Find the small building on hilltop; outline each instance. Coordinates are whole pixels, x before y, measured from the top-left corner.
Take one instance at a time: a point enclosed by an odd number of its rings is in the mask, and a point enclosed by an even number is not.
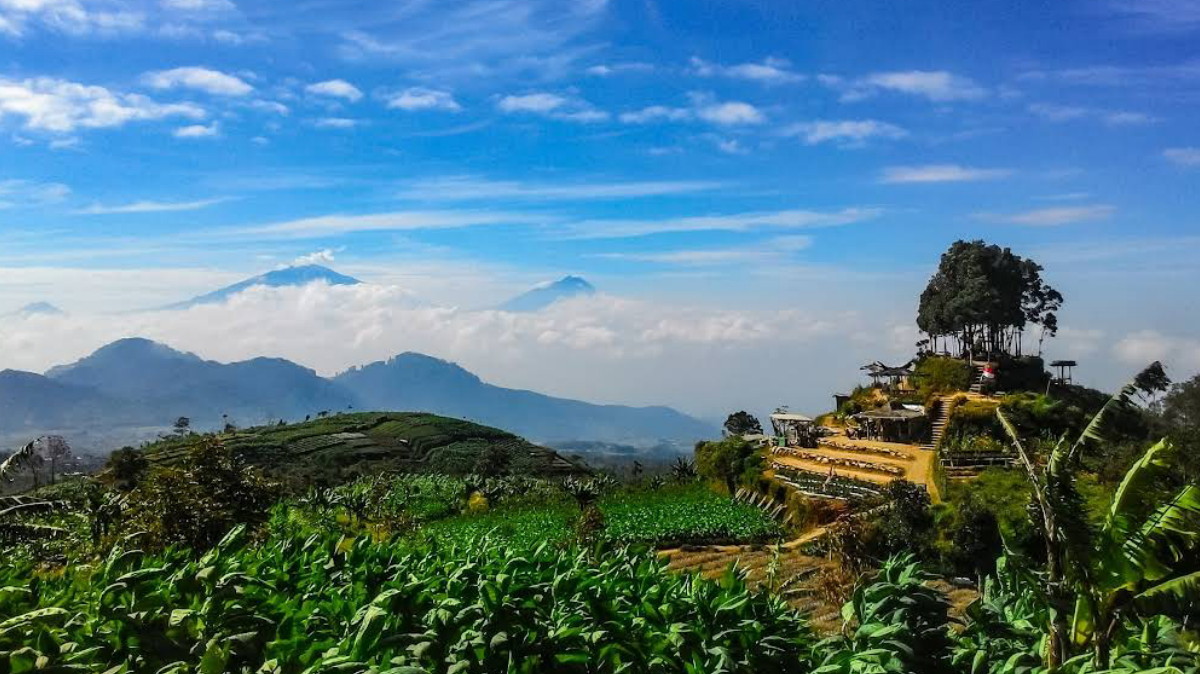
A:
[[[802,414],[792,413],[783,408],[770,415],[771,424],[776,436],[783,438],[784,444],[788,446],[809,448],[816,447],[816,432],[814,419]]]
[[[926,431],[926,415],[924,410],[889,403],[882,407],[857,413],[851,418],[859,425],[855,435],[862,438],[888,442],[907,443],[915,443],[921,440]]]

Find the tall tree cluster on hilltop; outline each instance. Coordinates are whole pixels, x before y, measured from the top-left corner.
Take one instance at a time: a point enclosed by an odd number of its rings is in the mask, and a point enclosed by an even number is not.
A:
[[[1041,338],[1056,335],[1058,326],[1056,312],[1062,305],[1064,296],[1041,278],[1043,267],[1034,261],[1015,254],[1010,249],[977,241],[960,241],[951,245],[941,258],[938,269],[921,295],[917,321],[919,329],[930,336],[932,348],[956,346],[959,351],[976,355],[1004,353],[1020,355],[1025,328],[1031,324],[1042,327]]]

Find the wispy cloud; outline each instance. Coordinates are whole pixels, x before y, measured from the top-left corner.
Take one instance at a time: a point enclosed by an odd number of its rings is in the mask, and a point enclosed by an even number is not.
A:
[[[60,202],[66,198],[71,192],[70,188],[65,184],[53,182],[42,182],[16,179],[0,180],[0,209],[5,209],[22,206],[37,206]]]
[[[207,115],[203,108],[189,103],[159,103],[145,96],[111,91],[105,87],[82,84],[65,80],[44,77],[21,80],[0,79],[0,116],[11,116],[23,119],[23,127],[29,130],[56,133],[70,133],[80,129],[88,129],[118,127],[134,121],[159,120],[174,117],[201,119]]]
[[[502,96],[496,103],[497,110],[507,114],[524,114],[535,115],[557,120],[588,123],[606,121],[609,117],[608,113],[597,108],[587,101],[575,96],[546,92],[535,92],[526,94]]]
[[[1151,124],[1158,120],[1154,116],[1139,112],[1106,110],[1088,107],[1051,104],[1045,103],[1032,103],[1027,106],[1027,110],[1034,115],[1051,122],[1065,122],[1084,119],[1093,119],[1098,120],[1110,126],[1131,126]]]
[[[594,47],[582,41],[607,13],[607,0],[562,1],[558,0],[466,0],[455,4],[421,2],[409,3],[399,8],[365,8],[356,27],[342,31],[342,55],[352,60],[381,59],[404,63],[429,80],[497,78],[546,81],[559,78],[573,70],[575,62],[595,52]]]
[[[643,62],[619,62],[615,63],[599,64],[586,68],[585,73],[597,77],[606,77],[624,73],[648,73],[653,72],[657,69],[652,64]]]
[[[1147,31],[1167,33],[1177,33],[1188,32],[1200,29],[1200,5],[1193,0],[1108,0],[1107,5],[1111,11],[1124,17],[1131,18],[1136,27]]]
[[[403,187],[398,195],[402,199],[433,201],[465,201],[505,199],[519,201],[579,201],[625,199],[683,194],[720,189],[725,184],[714,181],[651,181],[629,182],[549,183],[492,180],[471,176],[446,176],[412,181]]]
[[[695,75],[702,77],[721,77],[752,81],[767,84],[779,84],[800,82],[806,79],[803,75],[794,71],[789,61],[778,58],[767,58],[757,63],[745,63],[734,65],[722,65],[709,62],[694,56],[690,62],[690,71]]]
[[[820,75],[817,81],[841,93],[841,100],[848,102],[862,100],[884,91],[913,95],[938,103],[979,100],[988,96],[989,91],[969,78],[944,71],[933,71],[911,70],[874,73],[860,78],[849,79],[835,75]]]
[[[565,237],[581,239],[595,239],[635,237],[661,233],[711,231],[743,231],[757,229],[802,229],[840,226],[866,221],[879,216],[883,211],[877,208],[857,207],[828,212],[801,210],[773,211],[658,219],[634,220],[587,220],[567,224],[560,230]]]
[[[812,237],[803,235],[778,236],[755,245],[715,248],[679,249],[663,251],[626,253],[600,253],[597,257],[659,264],[689,266],[721,266],[735,264],[764,263],[782,261],[795,252],[809,248],[812,244]]]
[[[1178,147],[1165,149],[1162,153],[1163,157],[1169,161],[1178,165],[1187,167],[1200,166],[1200,147]]]
[[[639,110],[623,112],[619,117],[620,121],[629,124],[643,124],[672,121],[703,121],[719,126],[748,126],[762,124],[767,120],[765,113],[753,105],[742,101],[721,101],[708,92],[690,92],[689,97],[691,105],[687,107],[671,107],[659,105],[648,106]]]
[[[923,183],[969,182],[992,180],[1009,176],[1013,172],[1008,169],[992,168],[988,169],[967,167],[955,164],[933,164],[935,165],[885,167],[879,182],[890,184]]]
[[[217,122],[206,125],[199,124],[180,127],[173,131],[174,137],[185,139],[210,138],[218,136],[220,132],[219,126]]]
[[[97,7],[90,3],[85,4],[79,0],[53,0],[19,1],[10,0],[0,4],[0,34],[16,37],[24,36],[33,23],[53,32],[79,36],[88,35],[115,35],[141,32],[145,27],[147,18],[144,12],[120,7]]]
[[[369,214],[335,214],[304,218],[238,229],[210,231],[207,236],[214,238],[234,237],[239,238],[313,238],[355,232],[378,231],[398,231],[450,229],[489,225],[512,224],[545,224],[554,220],[550,215],[497,211],[455,210],[435,210],[431,211],[397,211]]]
[[[360,121],[352,118],[338,117],[324,117],[312,121],[311,123],[314,127],[324,129],[340,129],[342,130],[354,128],[359,125]]]
[[[865,120],[818,120],[794,124],[784,129],[782,135],[801,138],[808,145],[830,143],[852,147],[859,147],[874,139],[897,139],[907,137],[907,131],[895,125],[877,120],[869,119]]]
[[[422,87],[412,87],[385,96],[387,108],[409,111],[440,110],[444,111],[455,112],[462,110],[462,106],[456,101],[451,93],[446,91]]]
[[[321,97],[342,99],[351,102],[356,102],[363,98],[363,92],[352,84],[342,79],[333,79],[310,84],[305,87],[305,92],[310,95]]]
[[[1007,214],[981,213],[976,215],[981,219],[997,222],[1039,227],[1057,226],[1082,222],[1093,222],[1110,218],[1116,211],[1115,206],[1098,204],[1073,207],[1060,207],[1046,208]]]
[[[220,96],[244,96],[253,92],[254,88],[241,78],[211,69],[193,66],[148,72],[142,76],[142,81],[148,86],[160,90],[180,88],[189,89]]]
[[[1038,70],[1022,73],[1018,78],[1025,82],[1063,84],[1077,86],[1116,87],[1128,86],[1147,87],[1177,86],[1181,83],[1190,83],[1200,80],[1200,59],[1176,64],[1151,66],[1099,65],[1051,70]]]
[[[87,207],[73,211],[77,214],[97,215],[147,213],[174,212],[198,210],[229,201],[229,197],[221,197],[200,200],[181,202],[173,202],[145,200],[116,205],[106,205],[97,203]]]

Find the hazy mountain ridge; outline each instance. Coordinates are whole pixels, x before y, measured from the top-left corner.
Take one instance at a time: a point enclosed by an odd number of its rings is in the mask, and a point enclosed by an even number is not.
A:
[[[618,405],[601,405],[554,397],[527,390],[505,388],[486,383],[456,364],[416,353],[405,353],[390,359],[351,369],[333,379],[354,392],[366,406],[384,409],[414,409],[468,418],[487,424],[501,427],[542,442],[582,439],[642,443],[663,439],[690,440],[711,436],[716,430],[707,424],[667,407],[634,407]]]
[[[0,402],[6,403],[0,414],[0,437],[8,440],[51,430],[71,436],[111,439],[144,439],[147,427],[168,428],[178,416],[187,416],[198,431],[219,428],[227,421],[244,426],[283,420],[297,420],[326,411],[363,410],[422,411],[469,419],[520,434],[538,442],[581,440],[648,445],[670,440],[684,445],[717,432],[712,426],[666,407],[634,407],[594,404],[492,385],[456,364],[413,352],[346,371],[330,379],[286,359],[261,357],[233,363],[211,361],[147,339],[129,338],[110,343],[76,362],[51,368],[44,374],[10,371],[0,372]],[[108,446],[84,446],[92,450],[112,449]]]

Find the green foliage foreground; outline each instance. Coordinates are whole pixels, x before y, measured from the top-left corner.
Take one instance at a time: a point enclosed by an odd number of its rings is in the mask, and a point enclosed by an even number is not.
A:
[[[486,540],[463,546],[425,547],[324,535],[276,537],[259,546],[248,545],[240,528],[198,560],[179,550],[152,557],[136,550],[134,539],[94,567],[78,567],[63,575],[40,577],[28,566],[0,565],[0,660],[14,671],[211,672],[446,672],[789,671],[810,652],[812,641],[801,617],[771,595],[753,594],[733,576],[720,584],[663,572],[655,556],[614,549],[600,554],[543,546],[523,554]]]
[[[486,539],[464,545],[424,546],[322,535],[279,534],[256,546],[240,527],[200,558],[179,549],[152,556],[137,550],[135,536],[97,564],[46,575],[25,564],[0,563],[0,670],[16,672],[374,672],[398,674],[425,672],[810,672],[844,674],[962,672],[1000,674],[1039,672],[1045,636],[1038,627],[1047,609],[1029,572],[1002,572],[973,608],[965,632],[951,629],[945,598],[925,585],[928,578],[910,559],[891,560],[874,581],[861,585],[843,611],[847,633],[817,642],[800,616],[772,594],[752,592],[735,574],[713,583],[687,574],[669,574],[653,554],[618,548],[588,551],[544,545],[524,553]],[[1180,641],[1178,626],[1158,618],[1122,631],[1111,672],[1196,673],[1196,653]],[[1063,672],[1096,672],[1086,657],[1064,663]]]

